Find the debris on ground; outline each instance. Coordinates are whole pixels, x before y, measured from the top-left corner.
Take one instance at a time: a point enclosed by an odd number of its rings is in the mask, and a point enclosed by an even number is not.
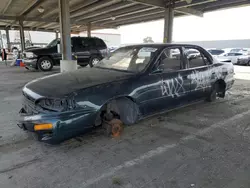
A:
[[[118,177],[114,177],[112,180],[112,184],[114,185],[118,185],[121,186],[122,184],[122,180]]]

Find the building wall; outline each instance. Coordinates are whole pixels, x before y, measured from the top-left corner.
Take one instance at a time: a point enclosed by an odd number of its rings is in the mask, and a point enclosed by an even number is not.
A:
[[[184,44],[193,44],[201,46],[204,48],[216,48],[220,49],[227,48],[235,48],[239,47],[244,48],[250,48],[250,39],[245,39],[241,40],[224,40],[206,41],[194,41],[178,42],[174,42],[179,44],[183,43]]]
[[[114,47],[118,46],[116,47],[120,46],[121,42],[121,35],[119,34],[103,33],[98,33],[92,32],[91,35],[93,37],[97,37],[103,39],[105,43],[106,43],[108,47]],[[81,34],[80,32],[80,36],[87,36],[87,33],[86,32],[82,32]]]

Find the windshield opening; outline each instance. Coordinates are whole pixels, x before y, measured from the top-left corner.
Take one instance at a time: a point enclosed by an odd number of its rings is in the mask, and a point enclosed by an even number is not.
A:
[[[129,46],[127,47],[123,47],[116,50],[112,55],[112,56],[104,58],[103,60],[98,63],[95,67],[105,68],[112,69],[121,70],[131,72],[140,72],[145,69],[145,68],[154,57],[159,48],[154,47],[141,47]]]
[[[57,45],[58,44],[60,44],[60,39],[55,39],[51,41],[47,46],[48,47],[53,47]]]

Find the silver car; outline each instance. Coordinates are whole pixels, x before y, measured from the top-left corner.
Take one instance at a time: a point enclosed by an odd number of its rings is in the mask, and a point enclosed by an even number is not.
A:
[[[225,61],[225,60],[229,61],[227,60],[231,61],[232,64],[236,64],[238,63],[238,59],[243,58],[245,58],[247,55],[243,53],[233,52],[228,52],[230,53],[225,53],[218,56],[217,57],[219,61]]]

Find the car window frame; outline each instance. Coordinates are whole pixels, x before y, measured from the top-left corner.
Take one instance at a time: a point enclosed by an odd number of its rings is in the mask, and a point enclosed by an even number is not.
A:
[[[150,70],[149,75],[153,75],[167,73],[179,72],[180,71],[186,70],[186,65],[187,67],[186,63],[187,63],[183,53],[184,53],[183,48],[183,46],[179,46],[180,45],[176,46],[171,46],[165,47],[161,50],[160,54],[159,54]],[[168,71],[157,72],[153,72],[153,71],[161,56],[164,52],[167,49],[179,49],[180,51],[181,56],[180,57],[180,63],[182,60],[183,66],[183,68],[178,70]]]
[[[107,48],[107,45],[106,44],[102,39],[98,38],[92,38],[94,39],[95,47],[100,48]]]
[[[211,66],[213,63],[213,59],[209,54],[208,52],[201,48],[197,46],[190,46],[186,45],[188,46],[183,46],[184,50],[183,48],[183,54],[187,61],[187,68],[188,70],[193,69],[201,68]],[[190,62],[187,57],[187,54],[184,52],[189,48],[194,49],[199,51],[202,56],[203,53],[203,57],[202,59],[204,63],[204,65],[202,66],[194,67],[190,68]],[[206,65],[204,59],[204,57],[206,57],[209,63],[209,64]]]

